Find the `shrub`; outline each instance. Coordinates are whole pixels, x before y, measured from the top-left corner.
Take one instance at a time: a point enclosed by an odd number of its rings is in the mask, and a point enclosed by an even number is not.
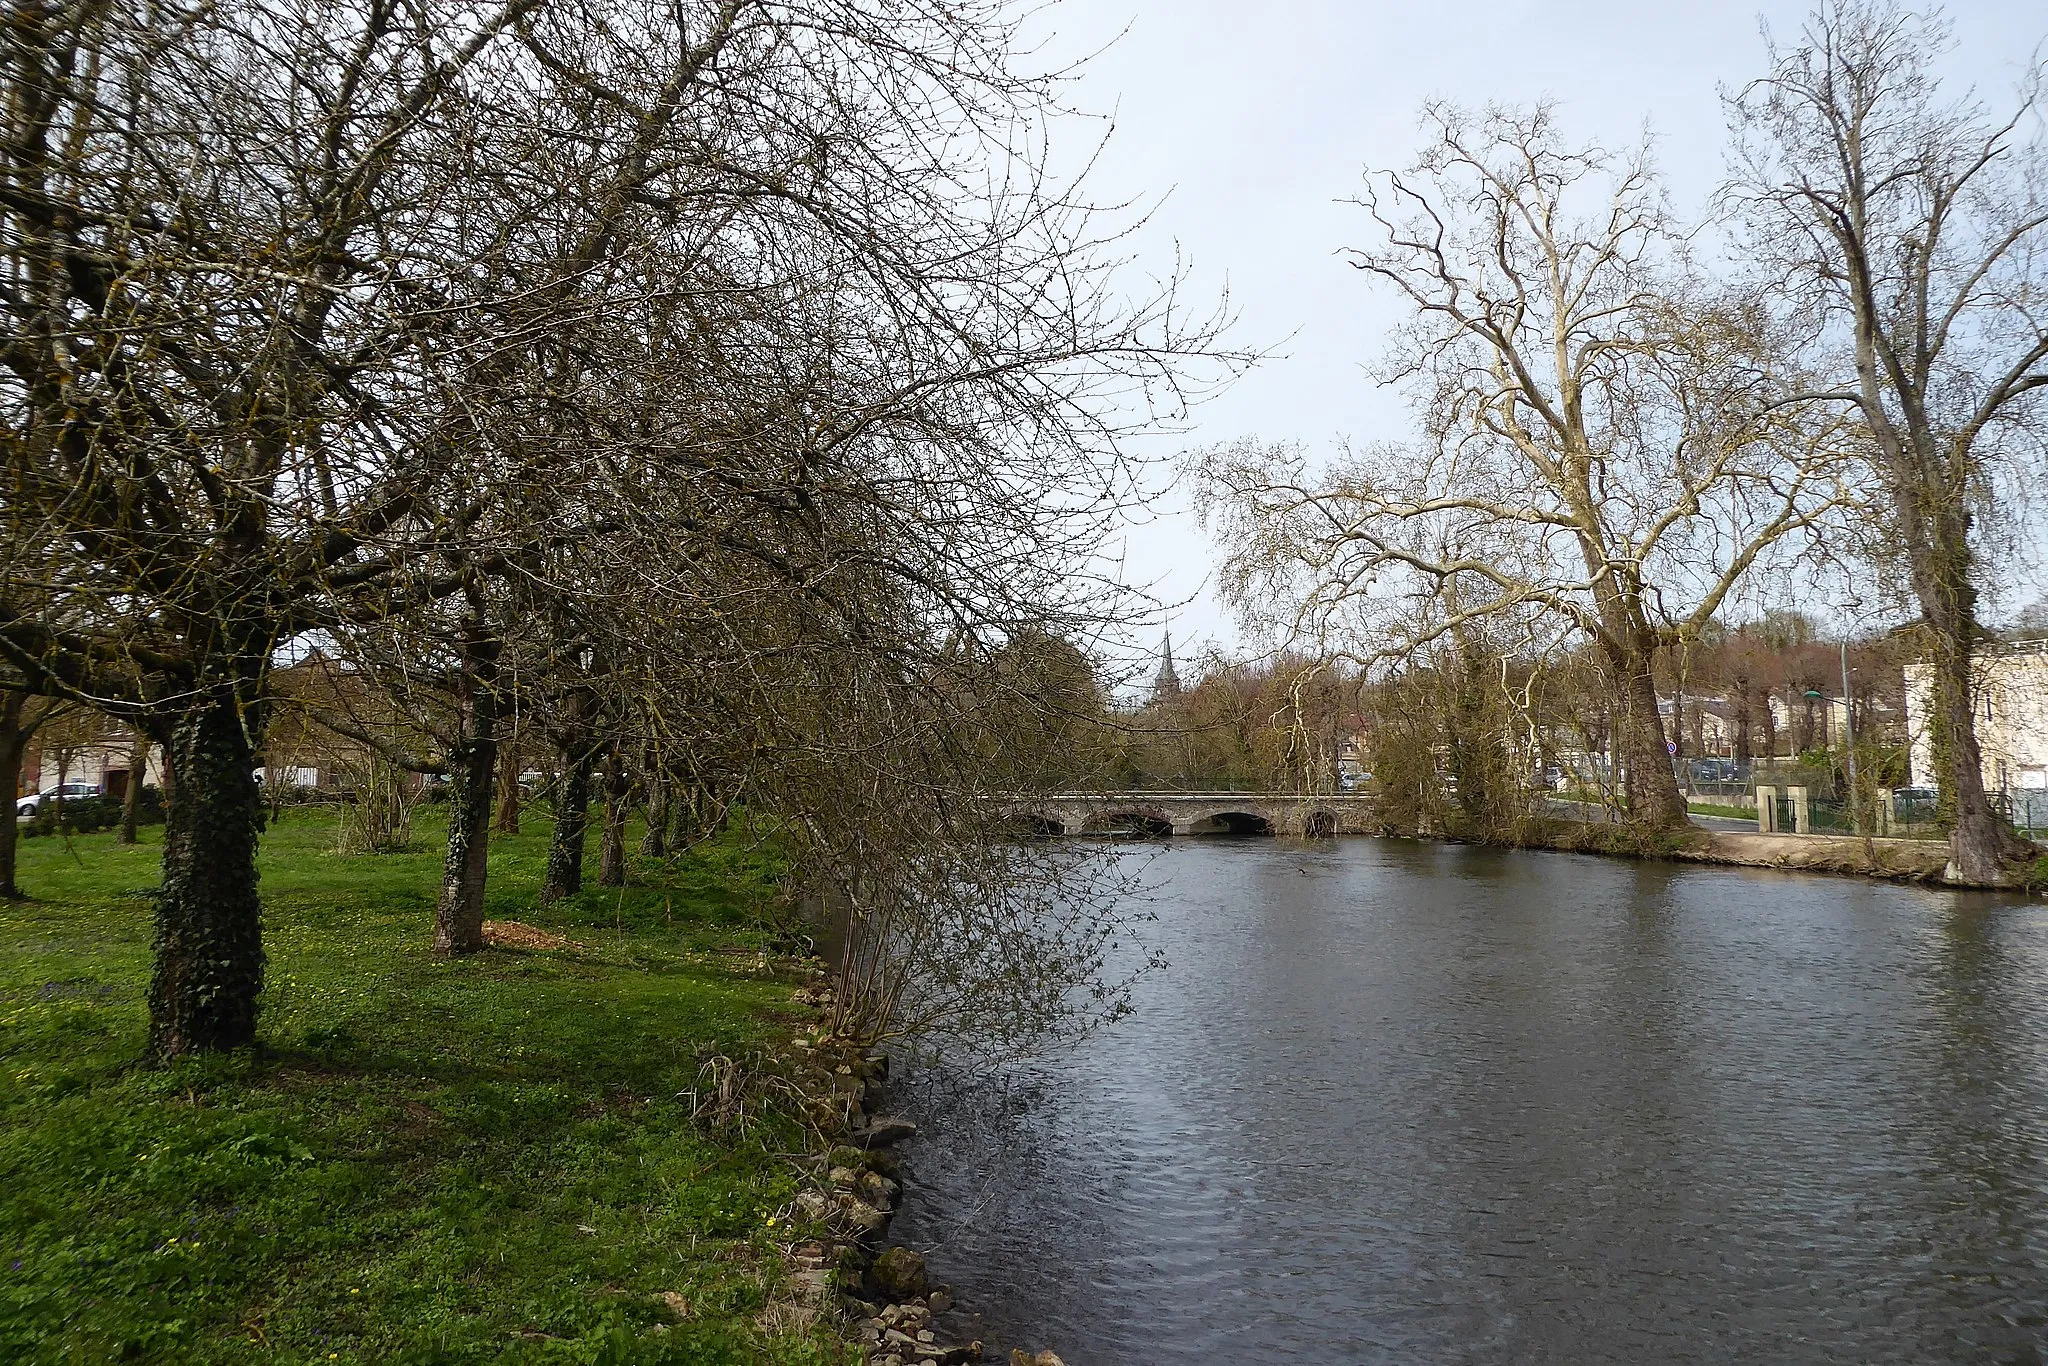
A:
[[[59,808],[55,803],[51,803],[51,813],[62,830],[73,833],[92,833],[119,825],[122,814],[122,803],[118,799],[103,795],[64,801]]]

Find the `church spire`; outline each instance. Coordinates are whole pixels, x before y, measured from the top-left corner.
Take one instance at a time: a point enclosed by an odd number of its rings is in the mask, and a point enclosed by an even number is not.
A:
[[[1171,647],[1170,630],[1164,634],[1163,649],[1161,663],[1154,682],[1153,696],[1155,701],[1179,696],[1181,690],[1174,664]]]

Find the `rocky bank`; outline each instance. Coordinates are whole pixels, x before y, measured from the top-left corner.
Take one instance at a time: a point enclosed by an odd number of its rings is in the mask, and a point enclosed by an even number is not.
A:
[[[881,1112],[890,1066],[888,1055],[864,1051],[830,1036],[800,1035],[794,1043],[802,1062],[798,1078],[818,1129],[836,1142],[810,1160],[811,1183],[786,1210],[791,1224],[815,1234],[785,1248],[790,1268],[784,1296],[810,1312],[840,1314],[849,1340],[864,1351],[868,1366],[936,1366],[984,1359],[978,1319],[955,1304],[949,1287],[932,1284],[922,1256],[911,1248],[887,1245],[885,1236],[905,1193],[896,1145],[917,1132],[914,1123]],[[1011,1366],[1065,1366],[1054,1352],[1011,1352]],[[822,1009],[830,1004],[830,987],[820,985],[799,993],[799,1000]]]

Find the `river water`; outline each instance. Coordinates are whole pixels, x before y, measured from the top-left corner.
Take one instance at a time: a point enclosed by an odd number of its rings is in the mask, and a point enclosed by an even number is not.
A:
[[[1148,869],[1157,921],[1146,932],[1170,962],[1139,985],[1136,1015],[1055,1055],[988,1076],[936,1063],[908,1070],[896,1099],[925,1129],[905,1153],[911,1190],[891,1238],[920,1248],[995,1344],[1055,1348],[1071,1366],[1189,1362],[2043,1362],[2048,1356],[2048,912],[2041,902],[1803,876],[1378,840],[1320,843],[1173,841]]]

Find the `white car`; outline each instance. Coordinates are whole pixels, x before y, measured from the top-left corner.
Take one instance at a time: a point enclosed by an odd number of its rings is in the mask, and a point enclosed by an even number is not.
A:
[[[77,782],[63,784],[48,791],[40,792],[19,798],[16,804],[17,820],[33,819],[43,803],[55,800],[60,797],[67,801],[98,797],[102,790],[100,785]]]

